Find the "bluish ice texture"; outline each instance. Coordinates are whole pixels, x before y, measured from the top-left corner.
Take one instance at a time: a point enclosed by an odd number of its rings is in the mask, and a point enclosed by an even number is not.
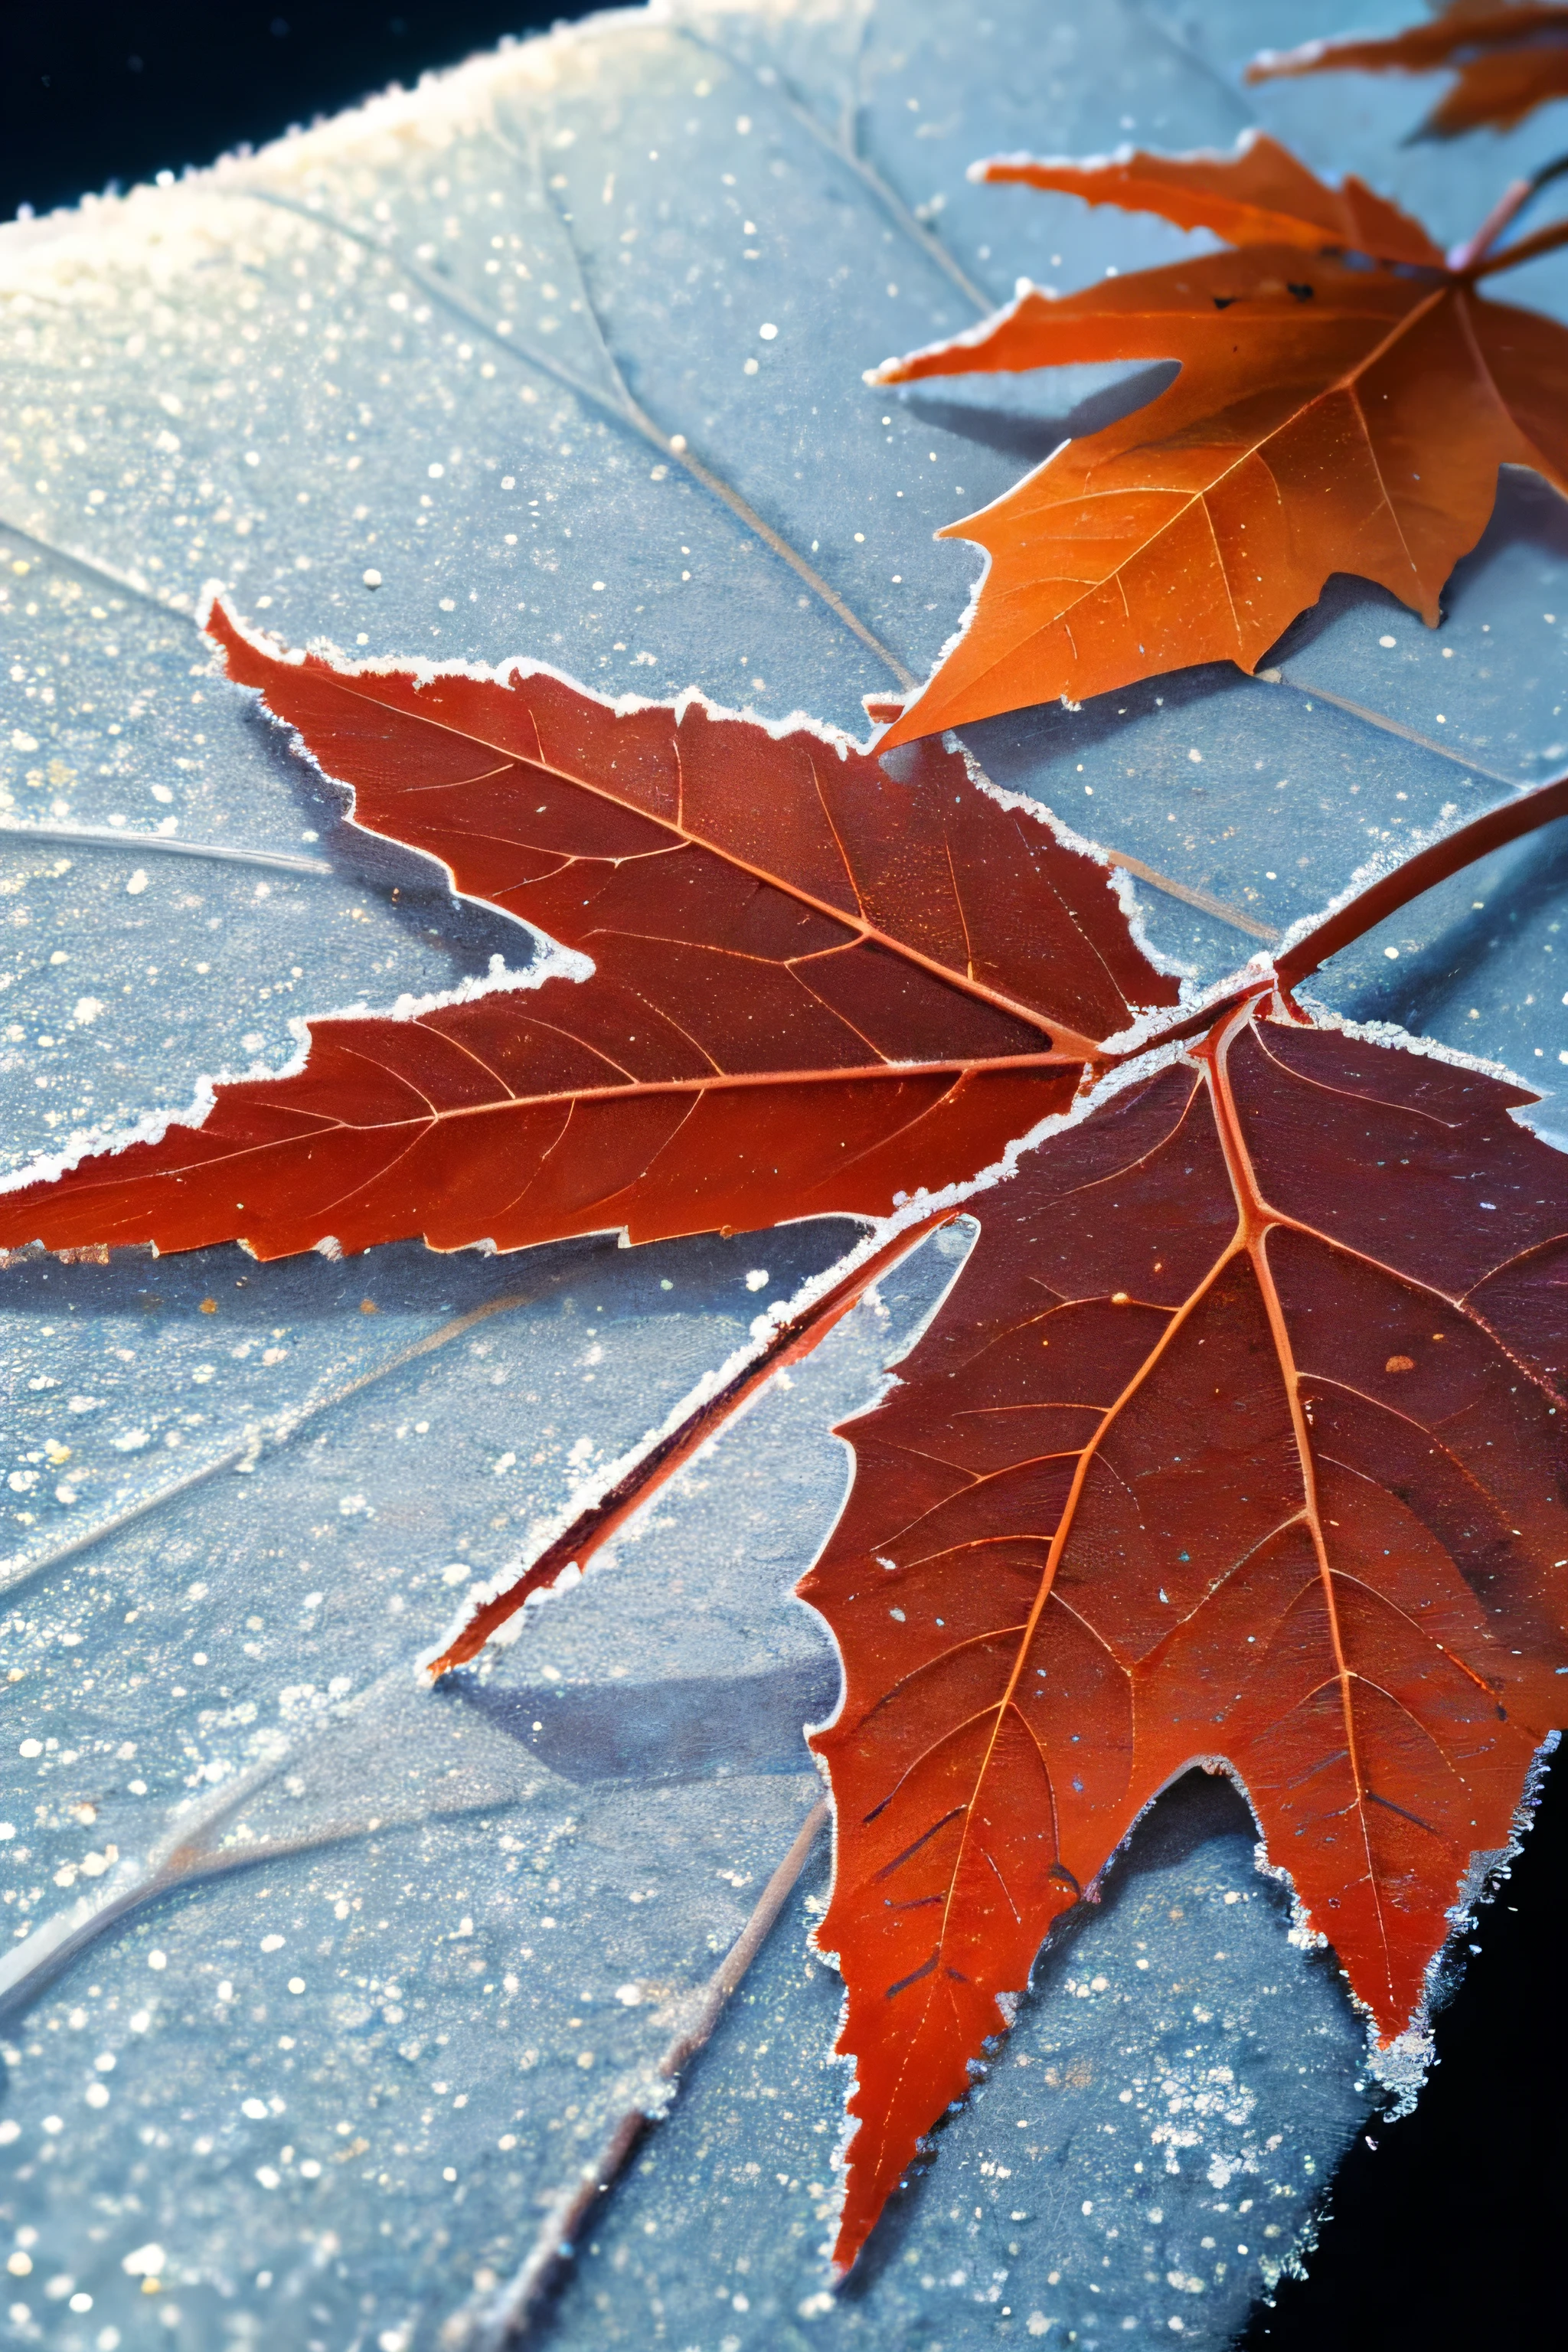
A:
[[[596,688],[819,716],[863,735],[862,696],[928,670],[963,614],[979,555],[931,534],[1168,378],[1144,365],[871,391],[868,365],[968,325],[1025,275],[1064,289],[1203,247],[1161,224],[964,178],[987,152],[1220,144],[1262,121],[1326,170],[1358,169],[1455,237],[1563,140],[1563,110],[1440,150],[1403,143],[1434,86],[1359,77],[1244,88],[1248,55],[1362,20],[1346,0],[897,0],[679,3],[522,45],[209,173],[0,232],[0,973],[5,1168],[192,1104],[203,1080],[287,1062],[303,1013],[435,992],[537,952],[520,926],[452,898],[442,871],[355,832],[336,793],[219,674],[192,619],[206,582],[288,641],[433,662],[542,657]],[[237,1251],[10,1268],[0,1289],[8,1413],[0,1570],[0,1880],[4,1921],[0,2342],[75,2352],[419,2352],[464,2341],[468,2313],[525,2258],[542,2211],[652,2072],[818,1791],[800,1729],[836,1704],[837,1666],[821,1625],[788,1596],[840,1505],[847,1455],[830,1426],[863,1405],[954,1274],[963,1238],[939,1236],[662,1498],[646,1527],[479,1675],[431,1696],[414,1673],[455,1609],[855,1234],[823,1223],[623,1253],[613,1237],[505,1258],[393,1248],[259,1267]],[[706,2352],[1146,2338],[1222,2347],[1305,2242],[1315,2196],[1371,2105],[1363,2035],[1331,1958],[1302,1948],[1230,1784],[1191,1776],[1163,1798],[1037,1968],[1015,2031],[837,2299],[825,2269],[846,2076],[831,2061],[839,1985],[805,1943],[826,1867],[819,1853],[706,2054],[586,2238],[544,2341]],[[971,730],[986,772],[1176,887],[1138,886],[1150,936],[1206,982],[1383,859],[1563,764],[1568,528],[1556,496],[1512,472],[1434,632],[1365,583],[1338,579],[1254,680],[1217,667]],[[1544,1128],[1563,1129],[1564,849],[1546,834],[1407,909],[1313,983],[1331,1003],[1509,1064],[1542,1087]],[[1563,257],[1522,273],[1510,296],[1562,308]],[[659,446],[679,433],[717,490]]]

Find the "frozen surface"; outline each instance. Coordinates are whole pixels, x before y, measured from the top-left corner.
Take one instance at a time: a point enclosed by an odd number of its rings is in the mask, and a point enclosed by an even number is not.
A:
[[[966,324],[1026,275],[1064,288],[1192,248],[1165,226],[964,179],[976,154],[1224,143],[1261,120],[1327,169],[1358,168],[1456,237],[1563,138],[1562,110],[1441,150],[1401,144],[1436,86],[1356,77],[1243,89],[1249,53],[1363,21],[1338,0],[994,0],[978,17],[932,0],[796,5],[636,12],[521,47],[202,177],[0,234],[0,969],[5,1166],[191,1103],[202,1077],[283,1063],[300,1013],[433,992],[536,952],[519,926],[452,900],[439,871],[345,826],[340,800],[219,677],[189,617],[207,580],[291,642],[437,660],[539,656],[602,690],[676,693],[862,728],[861,696],[933,662],[975,579],[976,551],[930,534],[1166,377],[1145,367],[869,392],[865,367]],[[864,1403],[954,1268],[933,1244],[669,1494],[614,1565],[547,1607],[483,1675],[427,1696],[413,1671],[459,1601],[853,1234],[826,1223],[625,1253],[610,1240],[497,1260],[416,1248],[258,1267],[236,1252],[11,1269],[0,1302],[6,1385],[0,1864],[6,1935],[0,2341],[83,2352],[223,2346],[426,2352],[526,2255],[542,2208],[640,2084],[815,1799],[800,1726],[832,1708],[837,1672],[821,1627],[787,1597],[842,1499],[846,1456],[828,1427]],[[805,1945],[823,1856],[623,2192],[608,2201],[546,2338],[718,2352],[817,2341],[957,2352],[994,2340],[1166,2335],[1220,2347],[1300,2243],[1315,2192],[1368,2107],[1361,2034],[1331,1963],[1298,1948],[1229,1784],[1190,1779],[1157,1804],[1091,1907],[1043,1956],[1014,2037],[836,2302],[823,2265],[844,2074],[829,2063],[837,1982]],[[1533,477],[1513,475],[1434,633],[1364,583],[1337,581],[1255,681],[1210,669],[973,730],[987,772],[1175,885],[1139,890],[1159,944],[1213,979],[1382,858],[1563,764],[1568,521]],[[1422,901],[1321,976],[1327,999],[1507,1063],[1542,1088],[1542,1125],[1563,1132],[1565,850],[1549,833]],[[1561,256],[1509,289],[1551,309],[1568,300]],[[715,489],[659,443],[679,433]]]
[[[1225,2347],[1295,2245],[1324,2172],[1366,2105],[1345,2059],[1342,2003],[1330,1970],[1289,1948],[1283,1898],[1256,1874],[1251,1817],[1228,1783],[1193,1775],[1168,1794],[1134,1837],[1099,1904],[1053,1946],[1007,2045],[969,2102],[937,2135],[935,2157],[893,2203],[850,2287],[837,2299],[799,2291],[805,2257],[825,2246],[841,2074],[818,2063],[837,2017],[837,1981],[781,1929],[703,2061],[689,2094],[638,2168],[610,2227],[595,2232],[560,2310],[557,2341],[576,2347],[659,2344],[952,2347],[1047,2335],[1089,2345],[1154,2326],[1189,2345]],[[798,1907],[803,1925],[823,1906],[825,1870]]]

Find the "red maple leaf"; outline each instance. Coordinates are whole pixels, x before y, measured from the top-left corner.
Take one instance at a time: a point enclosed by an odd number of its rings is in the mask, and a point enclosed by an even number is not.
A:
[[[846,1664],[843,1710],[814,1743],[830,1765],[838,1822],[834,1900],[818,1933],[850,1987],[843,2046],[857,2063],[848,2196],[837,2253],[850,2260],[932,2121],[963,2092],[1055,1917],[1078,1900],[1152,1797],[1194,1762],[1222,1762],[1247,1791],[1268,1848],[1386,2042],[1409,2025],[1475,1852],[1506,1847],[1535,1749],[1563,1714],[1564,1501],[1564,1161],[1508,1118],[1524,1093],[1481,1074],[1303,1022],[1270,991],[1248,998],[1182,1055],[1029,1154],[1015,1177],[971,1205],[983,1233],[954,1294],[884,1404],[850,1427],[858,1475],[842,1522],[802,1591],[832,1625]]]
[[[1560,1489],[1566,1163],[1510,1118],[1523,1088],[1303,1013],[1290,990],[1320,960],[1458,866],[1568,810],[1568,783],[1541,788],[1440,843],[1200,1010],[1138,948],[1106,866],[933,744],[878,759],[819,731],[716,717],[702,705],[609,706],[546,671],[420,673],[275,652],[217,610],[209,623],[230,667],[354,793],[357,823],[441,857],[460,888],[542,927],[594,967],[408,1013],[318,1020],[297,1071],[223,1087],[205,1115],[0,1194],[0,1245],[71,1248],[146,1239],[169,1251],[240,1236],[259,1255],[423,1234],[438,1248],[623,1229],[634,1239],[830,1212],[899,1222],[536,1559],[437,1663],[455,1664],[538,1586],[585,1559],[778,1362],[812,1346],[887,1260],[964,1196],[981,1236],[943,1311],[882,1406],[850,1427],[859,1465],[844,1519],[801,1590],[833,1627],[846,1667],[841,1711],[816,1740],[834,1781],[837,1865],[822,1940],[844,1966],[857,2122],[837,2259],[852,2261],[895,2180],[1006,2018],[1054,1917],[1089,1888],[1144,1804],[1194,1759],[1237,1774],[1270,1848],[1385,2039],[1409,2022],[1475,1854],[1506,1845],[1534,1750],[1558,1717],[1568,1524]]]
[[[146,1241],[171,1251],[237,1237],[261,1259],[330,1244],[352,1253],[395,1235],[453,1250],[487,1238],[500,1247],[623,1227],[632,1240],[750,1228],[804,1214],[887,1215],[905,1195],[970,1177],[1042,1118],[1070,1104],[1094,1042],[1177,993],[1131,940],[1108,866],[976,784],[961,755],[936,748],[880,762],[828,732],[714,716],[704,704],[610,706],[544,669],[429,675],[283,654],[242,634],[220,604],[207,619],[236,680],[258,688],[331,775],[353,787],[355,823],[442,859],[458,887],[594,960],[591,981],[558,973],[409,1014],[318,1019],[299,1073],[224,1087],[205,1117],[6,1200],[3,1232],[54,1248]]]

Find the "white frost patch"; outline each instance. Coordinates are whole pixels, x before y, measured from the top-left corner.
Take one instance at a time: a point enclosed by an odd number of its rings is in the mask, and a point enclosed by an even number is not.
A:
[[[1258,2170],[1259,2149],[1245,2133],[1257,2106],[1256,2095],[1237,2082],[1230,2065],[1178,2065],[1163,2071],[1155,2094],[1164,2100],[1165,2117],[1150,2131],[1152,2145],[1163,2149],[1165,2172],[1174,2175],[1182,2170],[1177,2150],[1205,2147],[1223,2126],[1242,2138],[1211,2152],[1206,2175],[1212,2185],[1222,2189],[1237,2173]]]

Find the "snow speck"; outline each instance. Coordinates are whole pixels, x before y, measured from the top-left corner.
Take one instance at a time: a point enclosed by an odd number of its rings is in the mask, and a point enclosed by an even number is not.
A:
[[[748,1291],[754,1293],[765,1287],[769,1280],[769,1275],[766,1269],[753,1268],[745,1275],[745,1286]]]
[[[139,867],[132,873],[125,885],[126,894],[135,896],[143,893],[148,886],[148,877],[144,870]]]

